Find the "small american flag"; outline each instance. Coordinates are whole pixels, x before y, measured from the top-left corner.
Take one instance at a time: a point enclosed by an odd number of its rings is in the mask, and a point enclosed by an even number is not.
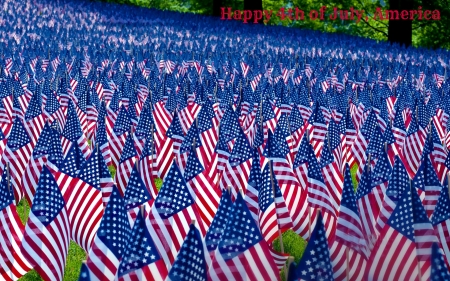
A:
[[[134,144],[133,134],[129,133],[126,139],[118,164],[115,176],[115,182],[122,196],[124,195],[127,184],[131,174],[133,168],[138,157]]]
[[[408,280],[419,280],[417,250],[414,233],[414,226],[413,205],[411,201],[411,190],[404,190],[400,196],[398,203],[388,221],[381,232],[374,249],[367,264],[367,277],[371,280],[398,280],[398,278]]]
[[[432,247],[431,264],[431,272],[430,277],[432,278],[429,280],[434,281],[449,280],[450,278],[450,273],[444,259],[444,256],[441,249],[439,247],[438,243],[433,243]]]
[[[337,220],[336,235],[336,241],[337,241],[346,246],[353,249],[366,258],[368,258],[368,252],[366,240],[362,230],[362,226],[357,205],[356,204],[356,196],[354,192],[352,181],[350,173],[350,168],[346,165],[343,191],[339,215]]]
[[[143,212],[138,212],[134,225],[127,243],[124,249],[124,253],[122,259],[118,268],[117,277],[119,281],[138,280],[165,280],[168,273],[166,266],[153,241],[146,226]]]
[[[116,275],[122,258],[126,251],[125,246],[130,238],[131,230],[128,220],[124,201],[119,191],[114,185],[109,202],[106,207],[98,230],[92,246],[88,254],[87,265],[89,269],[91,277],[91,280],[114,280]]]
[[[195,226],[195,224],[191,224],[190,229],[188,233],[173,265],[168,275],[167,281],[177,281],[181,278],[184,280],[190,280],[207,281],[207,269],[210,262],[210,258],[201,234],[199,230]]]
[[[201,221],[199,213],[194,203],[194,199],[191,195],[184,179],[177,165],[173,162],[171,167],[156,198],[148,218],[146,221],[150,234],[169,271],[176,257],[189,230],[189,225],[192,220]],[[202,235],[206,234],[205,229],[200,224]],[[176,232],[173,231],[174,228],[179,230]],[[177,197],[172,195],[177,193]]]
[[[133,226],[138,215],[139,209],[141,206],[145,206],[149,210],[153,203],[154,199],[149,192],[142,179],[137,169],[137,165],[134,165],[130,175],[126,189],[125,188],[124,198],[126,206],[125,206],[128,212],[128,218],[131,226]]]
[[[0,238],[3,244],[2,253],[3,261],[0,266],[0,277],[5,280],[16,280],[28,272],[32,267],[22,254],[20,247],[23,237],[24,231],[24,227],[20,219],[14,204],[14,198],[9,186],[8,177],[8,172],[6,168],[3,173],[0,185],[0,221],[2,221],[2,230],[0,233]]]
[[[46,280],[56,281],[63,279],[70,238],[70,228],[69,221],[64,199],[58,186],[54,178],[47,167],[44,166],[37,186],[32,208],[26,225],[21,250],[25,257],[39,274]]]
[[[257,224],[252,217],[241,194],[242,193],[238,193],[226,224],[225,229],[214,256],[212,263],[209,268],[208,275],[212,280],[280,280],[278,269],[270,253],[269,247],[260,232]]]
[[[449,267],[450,263],[450,240],[447,238],[450,237],[450,198],[446,180],[445,187],[441,189],[441,192],[437,203],[435,209],[431,218],[431,222],[435,230],[439,240],[440,247],[443,249],[447,267]]]
[[[316,280],[316,276],[325,280],[333,280],[333,274],[332,267],[326,234],[322,218],[319,212],[316,225],[312,232],[311,237],[303,255],[295,271],[295,280]]]

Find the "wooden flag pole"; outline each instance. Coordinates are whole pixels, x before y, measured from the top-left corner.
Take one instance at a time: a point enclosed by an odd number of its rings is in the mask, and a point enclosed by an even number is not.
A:
[[[285,280],[289,280],[289,276],[290,268],[295,258],[293,256],[289,256],[288,260],[287,261],[287,265],[285,269]]]
[[[349,257],[349,249],[347,245],[346,248],[346,252],[345,250],[346,258],[346,280],[349,281],[350,281],[350,274]]]
[[[449,191],[450,189],[450,172],[448,172],[447,174],[448,186]],[[450,197],[450,191],[449,193],[449,199]]]

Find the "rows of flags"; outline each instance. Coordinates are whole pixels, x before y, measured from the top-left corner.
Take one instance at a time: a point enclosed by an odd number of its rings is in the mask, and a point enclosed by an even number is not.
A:
[[[63,280],[70,240],[78,244],[86,253],[79,280],[280,280],[280,271],[289,272],[288,280],[444,280],[450,279],[450,200],[448,188],[450,132],[447,127],[450,110],[450,81],[446,72],[450,57],[448,51],[409,49],[355,38],[275,27],[247,26],[194,15],[148,10],[135,7],[85,1],[37,1],[33,4],[7,0],[0,18],[0,223],[0,279],[17,280],[33,268],[45,280]],[[288,253],[274,249],[274,244],[288,229],[309,242],[301,259],[287,270]],[[25,199],[31,208],[25,226],[20,221],[16,206]],[[158,177],[164,181],[159,191],[154,182]]]

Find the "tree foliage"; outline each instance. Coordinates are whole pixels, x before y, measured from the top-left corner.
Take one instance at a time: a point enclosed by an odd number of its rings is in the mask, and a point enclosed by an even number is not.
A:
[[[262,0],[263,9],[273,11],[273,15],[267,25],[280,25],[328,32],[349,34],[384,41],[388,40],[388,34],[389,20],[374,19],[375,9],[380,8],[384,11],[390,9],[390,3],[404,3],[399,6],[403,8],[406,2],[408,9],[418,10],[420,6],[422,10],[439,10],[441,20],[417,20],[412,21],[412,45],[417,47],[436,48],[450,48],[450,8],[450,0],[329,0],[325,1],[307,0]],[[244,10],[244,0],[175,0],[171,1],[159,0],[108,0],[108,1],[142,6],[152,8],[209,15],[214,15],[213,7],[216,7],[215,15],[217,15],[217,6],[230,7],[234,10]],[[348,11],[352,7],[358,10],[364,10],[364,16],[360,22],[353,20],[332,20],[328,17],[333,11],[333,7]],[[277,14],[283,6],[287,14],[290,7],[295,15],[295,6],[304,11],[304,20],[291,20],[286,17],[283,21]],[[323,6],[327,6],[326,17],[322,20],[309,20],[309,14],[310,10],[318,10]]]

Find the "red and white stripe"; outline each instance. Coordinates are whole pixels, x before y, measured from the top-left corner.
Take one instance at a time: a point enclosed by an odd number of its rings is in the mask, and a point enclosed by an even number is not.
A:
[[[87,252],[91,249],[103,215],[103,203],[101,191],[96,189],[88,184],[77,178],[73,178],[61,172],[55,172],[54,175],[56,181],[63,193],[64,198],[66,202],[66,206],[70,227],[70,238],[79,245]]]
[[[280,280],[279,271],[272,257],[268,246],[265,241],[261,241],[261,242],[253,246],[243,253],[231,259],[227,260],[224,259],[218,250],[216,250],[211,266],[209,268],[208,274],[211,280],[237,280],[241,281],[248,280]]]
[[[418,263],[415,243],[399,233],[394,229],[387,225],[383,230],[375,246],[376,251],[373,251],[367,265],[367,276],[368,280],[392,281],[403,280],[419,280]]]
[[[53,221],[49,225],[45,226],[43,225],[33,212],[31,212],[26,225],[22,242],[22,252],[24,256],[43,279],[51,281],[58,281],[63,279],[64,272],[68,251],[70,239],[69,235],[70,231],[70,227],[67,210],[64,206],[63,208]]]
[[[0,277],[4,280],[17,280],[33,268],[32,267],[24,256],[21,250],[21,245],[25,228],[20,220],[16,207],[12,202],[10,205],[0,211],[0,225],[2,225],[0,232],[0,246],[2,250],[0,253]]]

